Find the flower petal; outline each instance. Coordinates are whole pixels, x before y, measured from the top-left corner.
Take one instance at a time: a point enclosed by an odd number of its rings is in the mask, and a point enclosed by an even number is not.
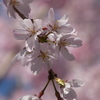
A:
[[[32,2],[34,0],[22,0],[24,4],[28,4]]]
[[[51,66],[53,62],[51,60],[47,59],[45,62],[44,67],[44,69],[48,70],[47,71],[51,69],[52,66]]]
[[[70,38],[68,39],[67,39],[70,44],[69,46],[72,47],[78,47],[82,46],[82,40],[78,38]]]
[[[4,4],[7,6],[8,3],[7,0],[3,0]]]
[[[59,46],[56,46],[55,50],[56,52],[55,51],[55,55],[57,59],[58,61],[59,59],[59,55],[60,53]]]
[[[79,87],[84,86],[85,83],[83,83],[85,82],[80,79],[72,79],[74,80],[67,82],[70,83],[71,87]]]
[[[68,19],[68,15],[63,15],[63,17],[59,20],[67,20],[68,22],[69,17]]]
[[[50,8],[49,12],[48,13],[48,19],[51,23],[52,22],[55,20],[55,16],[53,8]]]
[[[70,26],[61,26],[61,27],[57,29],[57,32],[61,33],[59,34],[64,33],[69,33],[73,32],[74,29]]]
[[[19,40],[23,40],[27,39],[30,35],[31,34],[27,31],[22,29],[16,29],[12,32],[14,32],[14,38]]]
[[[75,57],[70,53],[69,53],[68,49],[67,49],[63,47],[61,47],[61,52],[62,54],[67,60],[71,61],[75,60]]]
[[[28,4],[24,5],[26,4],[20,3],[20,6],[18,5],[19,6],[15,5],[16,9],[18,9],[25,17],[29,18],[28,14],[30,13],[30,8]],[[24,2],[25,2],[25,1],[24,0]]]
[[[10,5],[9,7],[8,5],[7,13],[9,17],[17,18],[16,17],[15,12],[12,5]]]
[[[35,22],[34,23],[35,31],[39,31],[41,28],[42,30],[43,22],[41,19],[37,19],[33,21]]]
[[[69,33],[65,35],[60,38],[62,41],[68,40],[66,39],[72,36],[76,36],[73,34],[72,34]]]
[[[43,65],[42,60],[40,60],[38,59],[35,63],[31,65],[31,71],[33,71],[34,75],[35,75],[39,74],[42,69],[42,63]]]
[[[33,95],[26,95],[22,97],[17,100],[40,100],[37,96]]]
[[[27,51],[26,52],[26,48],[23,48],[20,52],[21,57],[22,56],[25,55]]]
[[[23,20],[19,20],[20,25],[25,29],[28,30],[29,29],[33,29],[33,25],[31,20],[29,19],[25,19]]]
[[[17,61],[21,59],[20,51],[19,53],[15,55],[11,62],[11,64],[13,64]]]
[[[60,27],[67,24],[67,23],[69,19],[67,15],[65,15],[59,20],[58,21],[58,26]]]
[[[70,93],[66,94],[63,95],[64,99],[69,100],[77,100],[77,96],[74,90],[70,88],[69,91],[69,92]]]
[[[22,66],[27,66],[29,64],[27,56],[23,55],[21,59],[21,62]]]
[[[32,51],[35,44],[34,43],[34,37],[32,36],[28,38],[25,42],[26,47],[27,51],[31,52]]]
[[[65,82],[65,89],[70,88],[72,86],[67,82]]]
[[[18,54],[16,54],[12,61],[12,64],[19,60],[22,60],[24,57],[25,59],[26,49],[21,50]],[[22,64],[24,65],[23,62]]]

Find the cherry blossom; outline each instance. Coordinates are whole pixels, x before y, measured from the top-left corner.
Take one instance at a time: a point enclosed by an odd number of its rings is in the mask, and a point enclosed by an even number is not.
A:
[[[84,85],[84,82],[82,80],[78,79],[74,79],[71,81],[65,82],[65,85],[63,86],[61,86],[61,95],[63,99],[64,100],[77,100],[77,97],[76,92],[71,88],[74,87],[80,87]]]
[[[53,8],[50,8],[50,10],[48,12],[47,20],[43,21],[42,19],[29,19],[30,8],[29,4],[34,0],[3,0],[3,1],[7,8],[7,12],[9,16],[14,18],[18,17],[17,15],[23,19],[19,20],[19,23],[22,28],[14,30],[14,38],[18,40],[23,40],[25,41],[25,45],[23,49],[18,53],[15,56],[12,61],[12,65],[15,61],[19,61],[20,60],[22,65],[25,66],[29,66],[34,75],[35,75],[39,74],[42,70],[43,69],[47,71],[48,71],[48,80],[42,91],[40,91],[38,96],[36,95],[27,95],[23,96],[17,100],[42,100],[41,98],[44,94],[47,87],[51,80],[55,91],[55,96],[56,96],[58,100],[77,100],[77,96],[75,90],[74,92],[73,87],[80,87],[84,85],[84,83],[82,80],[78,79],[74,79],[70,81],[65,81],[59,78],[57,74],[54,71],[53,73],[52,67],[55,61],[58,60],[60,52],[67,60],[71,61],[75,60],[75,58],[73,54],[71,54],[68,48],[71,47],[76,48],[82,46],[82,41],[79,37],[78,39],[75,29],[68,23],[68,19],[69,20],[67,15],[64,15],[61,19],[57,20],[55,16],[55,14]],[[61,92],[60,94],[56,88],[55,81],[60,87]]]
[[[43,44],[39,45],[41,44],[37,44],[36,48],[33,48],[35,49],[31,52],[28,52],[26,48],[25,48],[22,50],[17,54],[16,55],[13,59],[12,62],[13,64],[16,60],[17,61],[21,60],[21,64],[24,66],[31,66],[31,70],[34,74],[35,75],[39,74],[42,70],[44,66],[44,69],[48,71],[49,70],[50,70],[52,66],[54,61],[56,60],[55,53],[52,53],[46,45],[41,45]]]
[[[7,12],[10,17],[16,18],[15,8],[16,9],[19,11],[21,12],[19,13],[21,13],[27,17],[28,17],[28,13],[30,13],[30,9],[29,4],[30,3],[34,0],[3,0],[4,3],[7,7]]]
[[[50,8],[49,12],[48,13],[48,20],[47,25],[49,30],[53,32],[56,32],[58,34],[63,34],[70,33],[74,31],[76,30],[72,28],[70,24],[68,24],[68,17],[69,16],[65,15],[59,20],[55,20],[55,16],[53,8]]]
[[[35,51],[34,52],[33,57],[31,61],[31,70],[33,71],[34,75],[36,75],[40,73],[44,66],[44,69],[48,70],[47,71],[51,69],[53,65],[53,63],[56,59],[55,54],[51,52],[47,46],[42,44],[39,44],[39,47],[37,44],[37,47]]]
[[[40,19],[33,20],[35,21],[33,22],[29,19],[25,19],[23,20],[19,20],[20,25],[24,28],[22,29],[15,29],[14,32],[14,37],[19,40],[27,40],[25,42],[26,48],[28,51],[32,51],[35,45],[34,44],[36,43],[33,43],[37,41],[35,41],[37,37],[37,34],[38,36],[41,32],[42,26],[42,20]]]
[[[75,35],[71,34],[67,34],[63,36],[61,35],[57,38],[58,44],[57,49],[56,49],[58,53],[61,52],[61,53],[67,60],[71,61],[75,60],[75,57],[70,53],[66,47],[78,47],[82,46],[82,40],[76,37]]]
[[[65,26],[67,25],[68,25],[68,19],[65,14],[57,23],[57,25],[60,27],[57,30],[50,30],[48,27],[48,25],[45,27],[44,28],[45,22],[40,19],[37,19],[33,20],[29,19],[19,20],[20,25],[24,28],[22,29],[15,29],[14,32],[14,37],[19,40],[25,40],[25,46],[24,53],[23,50],[18,53],[15,57],[14,60],[16,61],[17,59],[21,60],[21,64],[24,66],[29,65],[30,63],[31,69],[35,75],[39,73],[40,73],[43,68],[48,70],[50,69],[52,65],[55,60],[58,60],[59,56],[58,56],[60,52],[67,60],[71,61],[75,60],[75,57],[71,54],[67,48],[68,47],[78,47],[82,46],[82,40],[76,37],[76,34],[73,34],[76,32],[74,32],[72,27],[70,28]],[[48,18],[50,22],[49,26],[52,25],[54,25],[56,22],[54,16],[54,12],[52,8],[51,8],[48,13]],[[59,33],[60,34],[56,34],[57,32],[59,29],[62,30],[57,33]],[[67,31],[67,30],[68,28],[70,30],[69,33]],[[64,29],[66,30],[66,32],[63,31]],[[65,28],[63,27],[65,27],[67,28],[65,29]],[[66,33],[68,34],[64,34]],[[23,53],[21,53],[22,51]]]
[[[35,95],[26,95],[22,97],[17,100],[42,100]]]

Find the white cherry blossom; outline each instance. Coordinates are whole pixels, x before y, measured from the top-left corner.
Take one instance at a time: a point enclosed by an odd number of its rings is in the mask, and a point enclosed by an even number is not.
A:
[[[58,55],[60,51],[61,53],[67,60],[71,61],[75,60],[75,57],[70,53],[66,47],[78,47],[82,46],[82,40],[76,37],[75,35],[71,34],[67,34],[63,36],[61,35],[60,35],[57,40],[58,41],[57,50],[56,48]],[[73,36],[74,36],[74,37],[73,38]]]
[[[14,32],[14,37],[19,40],[26,40],[25,43],[26,48],[30,53],[32,51],[35,45],[34,45],[36,41],[35,41],[37,37],[37,35],[41,33],[42,25],[42,20],[40,19],[33,20],[35,21],[33,22],[29,19],[25,19],[23,20],[19,20],[20,25],[24,28],[22,29],[15,29]]]
[[[33,71],[34,75],[36,75],[40,73],[44,66],[44,69],[48,70],[46,71],[50,70],[53,65],[53,63],[56,59],[55,54],[50,51],[47,46],[48,45],[40,44],[39,43],[39,47],[37,44],[37,47],[33,55],[33,57],[31,61],[31,70]]]
[[[55,48],[56,44],[56,40],[57,38],[55,34],[51,33],[47,30],[45,30],[40,34],[38,35],[38,39],[39,43],[45,44],[50,50],[50,51],[54,53],[55,51],[56,52]],[[57,53],[55,53],[55,54],[56,54]]]
[[[71,88],[74,87],[80,87],[84,85],[84,82],[82,80],[78,79],[74,79],[71,81],[65,82],[65,85],[63,86],[61,86],[61,95],[63,99],[64,100],[77,100],[77,97],[76,92]]]
[[[80,87],[84,86],[85,83],[83,83],[85,82],[80,79],[73,79],[70,81],[67,82],[72,86],[70,87]]]
[[[42,100],[35,95],[26,95],[22,97],[17,100]]]
[[[60,52],[67,60],[71,61],[75,60],[75,57],[71,54],[67,48],[68,47],[80,47],[82,44],[82,40],[81,40],[78,38],[77,38],[73,28],[71,26],[70,28],[68,22],[68,18],[65,14],[59,21],[55,21],[54,12],[52,8],[49,11],[48,15],[49,23],[46,27],[43,27],[45,23],[40,19],[37,19],[33,20],[29,19],[19,20],[19,22],[23,29],[15,29],[14,32],[14,37],[19,40],[25,40],[25,49],[18,53],[15,57],[13,61],[16,60],[21,60],[21,64],[24,66],[29,65],[31,66],[31,69],[35,75],[39,73],[40,73],[43,68],[48,70],[50,69],[52,65],[55,60],[58,60],[59,56],[58,56]],[[54,26],[57,25],[57,27]],[[54,28],[56,29],[51,29]],[[68,30],[70,31],[67,31]]]
[[[17,54],[16,55],[13,59],[12,62],[13,64],[15,61],[19,61],[20,60],[22,65],[25,66],[29,66],[27,65],[31,66],[31,71],[33,71],[34,75],[36,75],[40,73],[42,70],[44,66],[44,69],[48,71],[49,70],[50,70],[53,65],[53,63],[56,59],[55,54],[51,52],[47,46],[48,45],[42,44],[37,44],[36,48],[33,48],[35,49],[31,52],[29,52],[25,49],[27,48],[25,48],[22,50]]]
[[[34,0],[3,0],[3,1],[7,8],[7,12],[10,17],[16,18],[16,14],[17,14],[24,20],[19,20],[19,22],[23,29],[16,29],[12,32],[14,32],[14,37],[19,40],[24,40],[25,42],[25,47],[17,54],[15,56],[12,61],[12,65],[15,61],[19,61],[20,60],[22,65],[25,66],[30,66],[31,71],[36,75],[38,74],[44,69],[48,71],[49,71],[49,75],[48,82],[52,80],[55,79],[61,87],[60,86],[61,92],[61,94],[57,91],[55,86],[53,82],[53,85],[55,89],[55,94],[58,99],[65,100],[77,100],[77,96],[75,91],[71,88],[76,87],[80,87],[84,85],[84,83],[82,80],[78,79],[74,79],[70,81],[66,81],[59,79],[55,73],[52,71],[50,74],[50,69],[52,68],[53,64],[53,62],[59,58],[59,53],[61,53],[67,60],[71,61],[75,60],[75,57],[69,52],[68,47],[72,47],[74,48],[82,46],[82,41],[81,39],[76,37],[76,33],[75,29],[71,27],[71,26],[68,22],[68,17],[69,16],[65,15],[61,18],[62,19],[56,20],[55,15],[53,8],[50,8],[49,12],[48,10],[48,15],[47,22],[43,22],[41,19],[37,19],[31,20],[33,19],[26,19],[29,18],[28,14],[30,13],[30,9],[29,4]],[[47,84],[44,88],[40,93],[39,96],[35,95],[26,95],[18,99],[19,100],[42,100],[41,97],[43,94],[45,90],[48,85],[48,83]]]
[[[34,0],[3,0],[4,3],[7,7],[7,12],[10,17],[16,18],[16,14],[14,8],[14,7],[24,15],[26,15],[24,16],[28,18],[28,13],[30,13],[30,9],[29,4],[30,3]]]
[[[76,30],[72,28],[70,24],[68,24],[68,17],[69,16],[65,15],[59,20],[55,20],[55,16],[53,8],[50,8],[49,12],[48,13],[48,19],[47,26],[50,31],[55,32],[58,34],[63,34],[70,33],[74,31]]]

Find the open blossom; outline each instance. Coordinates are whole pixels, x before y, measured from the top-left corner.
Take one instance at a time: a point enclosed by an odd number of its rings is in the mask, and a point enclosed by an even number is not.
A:
[[[35,95],[26,95],[22,97],[17,100],[42,100]]]
[[[55,33],[56,32],[58,34],[64,34],[73,32],[75,30],[70,26],[72,25],[68,24],[68,16],[64,15],[60,20],[55,20],[55,16],[53,8],[51,8],[48,13],[48,19],[47,26],[49,30]]]
[[[63,99],[64,100],[77,100],[77,97],[76,92],[71,88],[74,87],[80,87],[84,85],[84,82],[82,80],[78,79],[74,79],[71,81],[66,82],[64,86],[61,86],[61,95]]]
[[[25,66],[29,66],[27,65],[31,66],[31,71],[33,71],[34,75],[36,75],[40,73],[42,70],[44,66],[44,69],[49,70],[51,69],[52,65],[54,60],[56,60],[55,54],[50,51],[46,46],[47,45],[41,45],[40,47],[40,44],[37,44],[36,48],[33,48],[35,49],[31,52],[29,52],[25,49],[27,48],[25,48],[22,50],[17,54],[16,55],[13,59],[12,62],[13,63],[16,61],[20,60],[22,65]]]
[[[42,20],[40,19],[33,20],[35,21],[33,22],[29,19],[25,19],[23,20],[19,20],[20,25],[24,28],[22,29],[15,29],[14,32],[14,37],[19,40],[26,40],[25,43],[26,48],[28,51],[32,51],[35,45],[34,44],[36,43],[34,43],[37,37],[37,35],[41,33],[42,25]]]
[[[37,46],[36,50],[34,52],[31,62],[31,69],[35,75],[39,73],[40,73],[40,72],[43,68],[44,66],[44,69],[49,70],[50,70],[53,64],[54,60],[56,60],[55,54],[50,51],[46,45],[39,45],[41,46]]]
[[[61,53],[67,60],[71,61],[75,60],[75,57],[70,53],[66,47],[78,47],[82,46],[82,40],[76,37],[74,36],[76,35],[71,34],[67,34],[63,36],[62,35],[57,38],[58,44],[57,49],[56,49],[58,53],[61,52]]]
[[[15,6],[15,10],[16,9],[21,12],[21,13],[27,17],[28,17],[28,13],[30,13],[30,9],[29,4],[30,3],[34,0],[3,0],[4,3],[7,7],[7,12],[9,16],[16,18],[16,16],[14,8]]]

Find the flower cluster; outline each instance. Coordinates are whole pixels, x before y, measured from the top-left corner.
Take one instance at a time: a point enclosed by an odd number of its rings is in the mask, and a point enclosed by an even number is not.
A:
[[[42,69],[42,67],[44,67],[48,70],[50,70],[52,65],[55,60],[58,60],[59,56],[59,52],[60,53],[68,60],[71,61],[75,60],[75,57],[71,54],[67,48],[68,47],[79,47],[82,45],[82,41],[78,38],[77,39],[75,29],[72,28],[70,24],[68,24],[68,18],[65,14],[60,20],[55,20],[55,16],[53,8],[51,8],[48,13],[48,17],[46,22],[40,19],[36,19],[32,20],[33,19],[27,19],[19,20],[20,25],[24,28],[22,29],[15,29],[14,32],[14,37],[19,40],[25,40],[25,48],[17,54],[15,58],[13,59],[21,60],[22,65],[27,65],[31,66],[31,69],[35,75],[39,73]]]
[[[29,2],[30,3],[34,0],[3,0],[5,5],[7,6],[7,11],[9,16],[15,18],[17,13],[22,19],[18,21],[22,28],[20,29],[16,29],[12,32],[14,32],[14,38],[18,40],[24,40],[25,42],[25,46],[13,59],[12,63],[14,63],[16,61],[20,60],[22,65],[25,66],[29,66],[31,67],[31,71],[33,71],[34,75],[36,75],[40,73],[43,68],[47,70],[49,75],[48,76],[48,81],[46,85],[42,91],[40,92],[38,96],[36,95],[27,95],[20,98],[17,100],[41,100],[41,96],[42,96],[50,81],[51,80],[55,90],[55,94],[57,98],[57,100],[77,100],[77,96],[75,92],[71,87],[80,87],[84,85],[84,82],[78,79],[74,79],[71,81],[65,81],[59,78],[55,72],[53,72],[52,68],[54,61],[59,60],[59,56],[61,53],[63,57],[69,61],[71,61],[75,60],[75,58],[73,54],[72,55],[68,49],[68,47],[74,47],[74,48],[82,46],[82,41],[81,39],[77,37],[77,33],[73,27],[68,23],[68,16],[66,15],[64,15],[61,19],[57,20],[55,18],[55,14],[53,8],[50,8],[49,12],[48,10],[48,16],[46,21],[45,21],[41,19],[31,19],[28,17],[28,13],[30,12]],[[56,88],[54,80],[59,85],[60,85],[61,92],[58,92]]]

